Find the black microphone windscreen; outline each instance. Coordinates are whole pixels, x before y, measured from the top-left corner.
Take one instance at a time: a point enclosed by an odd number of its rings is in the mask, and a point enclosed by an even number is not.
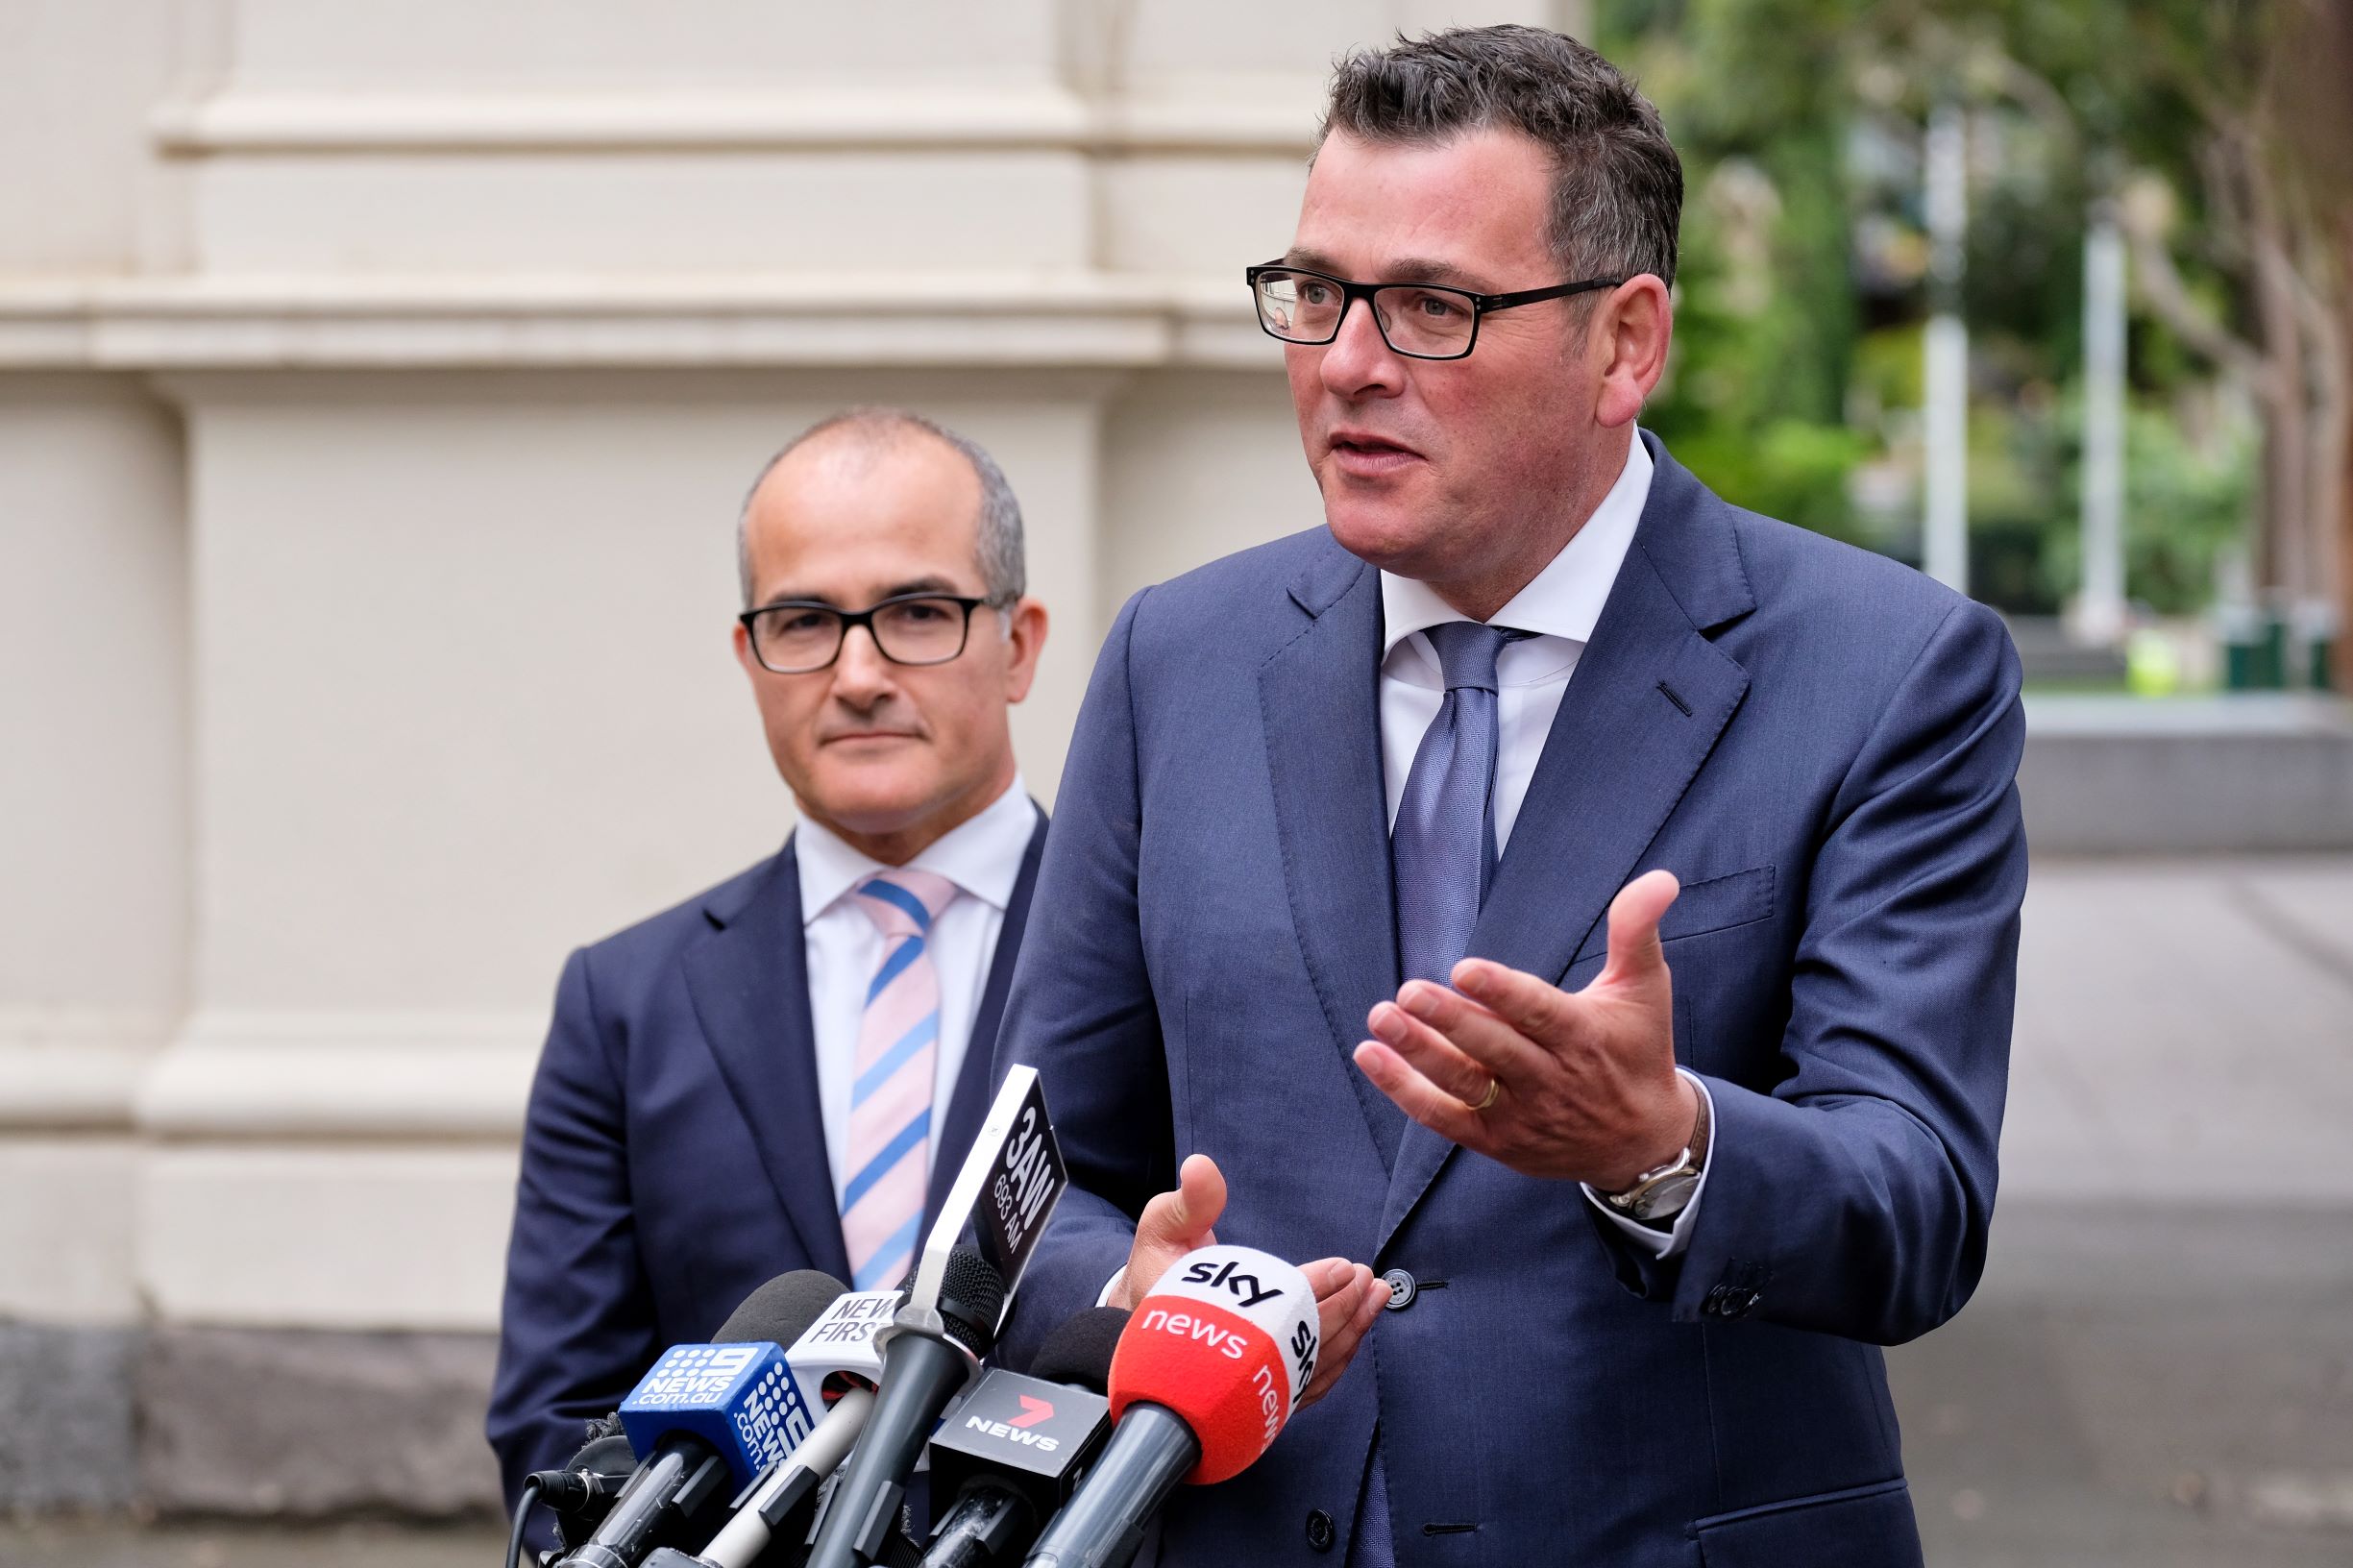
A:
[[[1005,1284],[995,1268],[976,1252],[959,1246],[950,1252],[944,1271],[939,1299],[939,1309],[951,1337],[977,1357],[986,1358],[993,1348],[995,1332],[1003,1310]]]
[[[799,1270],[773,1277],[748,1296],[712,1335],[711,1343],[745,1343],[769,1341],[787,1347],[798,1339],[846,1289],[841,1282],[819,1270]]]
[[[1031,1364],[1030,1375],[1043,1380],[1083,1387],[1099,1394],[1106,1393],[1111,1363],[1120,1336],[1131,1315],[1125,1309],[1104,1306],[1081,1311],[1049,1334]]]

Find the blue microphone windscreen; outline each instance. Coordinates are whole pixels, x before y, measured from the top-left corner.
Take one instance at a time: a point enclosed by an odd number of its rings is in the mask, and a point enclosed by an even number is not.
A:
[[[623,1429],[637,1456],[648,1457],[665,1437],[684,1433],[700,1438],[725,1458],[739,1488],[797,1445],[816,1425],[780,1350],[773,1342],[674,1345],[650,1369],[619,1409]]]

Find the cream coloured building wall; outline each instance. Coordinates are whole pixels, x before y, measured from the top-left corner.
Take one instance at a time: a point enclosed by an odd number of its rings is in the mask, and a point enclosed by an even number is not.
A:
[[[1048,800],[1101,628],[1134,587],[1317,519],[1270,343],[1251,324],[1238,273],[1286,242],[1327,62],[1342,47],[1454,21],[1568,21],[1556,4],[1311,0],[1272,14],[1238,0],[906,0],[841,7],[762,0],[0,0],[0,1317],[55,1324],[481,1331],[493,1326],[522,1101],[561,956],[772,851],[790,820],[727,649],[733,508],[764,455],[803,424],[850,402],[902,402],[971,433],[998,454],[1026,505],[1032,581],[1056,617],[1043,674],[1016,729],[1031,788]]]

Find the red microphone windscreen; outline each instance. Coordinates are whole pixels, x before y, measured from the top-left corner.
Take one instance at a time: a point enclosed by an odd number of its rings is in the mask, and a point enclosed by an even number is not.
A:
[[[1272,1444],[1312,1374],[1319,1346],[1318,1314],[1312,1290],[1297,1268],[1268,1254],[1240,1246],[1212,1245],[1181,1259],[1136,1309],[1113,1357],[1108,1392],[1114,1418],[1138,1400],[1162,1405],[1187,1422],[1201,1443],[1201,1459],[1184,1480],[1196,1485],[1222,1482],[1250,1465]]]

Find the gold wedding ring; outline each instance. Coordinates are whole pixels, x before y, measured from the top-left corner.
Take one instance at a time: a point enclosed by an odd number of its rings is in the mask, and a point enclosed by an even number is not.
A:
[[[1491,1076],[1487,1090],[1482,1099],[1472,1107],[1475,1114],[1487,1112],[1496,1102],[1500,1093],[1500,1079]]]

